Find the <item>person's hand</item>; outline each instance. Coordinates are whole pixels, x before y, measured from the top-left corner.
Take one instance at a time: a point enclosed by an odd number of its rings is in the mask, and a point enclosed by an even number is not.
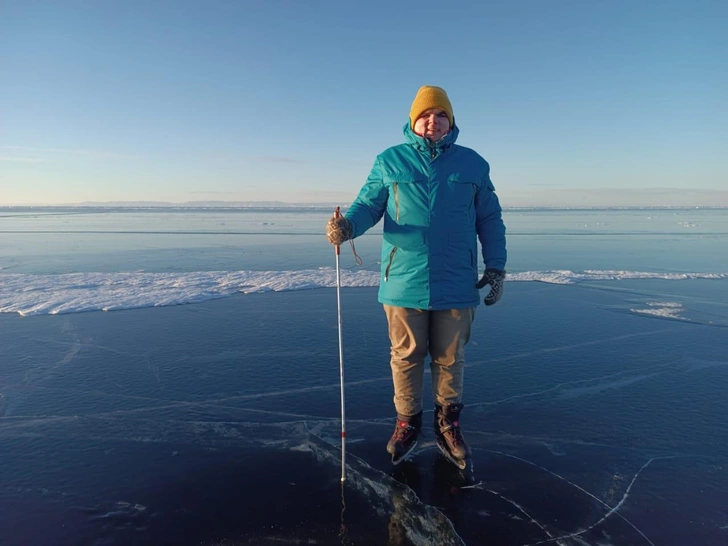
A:
[[[480,289],[490,284],[490,290],[484,299],[485,306],[493,305],[499,301],[502,295],[506,271],[493,268],[486,268],[484,274],[476,285],[476,288]]]
[[[350,222],[345,217],[333,215],[326,225],[326,235],[329,241],[332,245],[339,246],[344,242],[352,238],[352,227]]]

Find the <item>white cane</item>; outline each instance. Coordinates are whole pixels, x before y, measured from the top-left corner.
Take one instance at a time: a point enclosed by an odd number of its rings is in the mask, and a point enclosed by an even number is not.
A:
[[[345,444],[346,440],[345,417],[344,380],[343,345],[342,330],[341,295],[340,294],[341,282],[339,261],[340,253],[340,245],[335,245],[336,274],[337,309],[338,313],[338,333],[340,373],[340,398],[341,412],[341,483],[345,483]],[[334,218],[341,218],[340,207],[336,207],[334,214]]]

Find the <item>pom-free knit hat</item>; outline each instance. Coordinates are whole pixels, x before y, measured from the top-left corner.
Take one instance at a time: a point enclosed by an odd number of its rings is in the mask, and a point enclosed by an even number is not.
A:
[[[416,96],[412,104],[409,117],[410,121],[410,127],[414,130],[414,124],[421,114],[427,110],[433,108],[438,108],[442,110],[447,114],[451,128],[454,124],[454,119],[452,106],[445,90],[436,86],[422,86],[418,91]]]

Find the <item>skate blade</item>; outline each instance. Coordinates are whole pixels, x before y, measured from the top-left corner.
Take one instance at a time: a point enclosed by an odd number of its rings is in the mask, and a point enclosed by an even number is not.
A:
[[[392,455],[392,459],[391,461],[393,465],[397,465],[406,460],[411,459],[411,455],[418,443],[416,440],[408,451],[399,457]]]
[[[473,466],[472,459],[468,458],[464,459],[458,459],[454,458],[440,442],[437,442],[437,446],[441,452],[444,457],[462,471],[468,471],[472,476],[473,470]]]

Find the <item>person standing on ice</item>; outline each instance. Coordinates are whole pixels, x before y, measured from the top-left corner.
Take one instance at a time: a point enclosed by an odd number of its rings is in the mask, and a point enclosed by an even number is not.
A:
[[[395,430],[386,447],[395,465],[400,462],[415,449],[422,424],[424,365],[428,353],[431,360],[432,392],[435,403],[434,428],[438,446],[451,461],[464,469],[471,454],[460,428],[464,379],[464,348],[471,336],[471,327],[480,298],[478,289],[490,286],[483,303],[493,305],[501,299],[507,257],[505,231],[500,205],[489,175],[489,164],[475,151],[455,144],[459,132],[448,95],[441,87],[422,86],[411,105],[409,120],[404,127],[405,143],[387,149],[378,156],[366,182],[344,216],[333,216],[325,226],[329,242],[335,246],[361,235],[384,218],[379,297],[388,320],[396,418]],[[478,281],[478,239],[481,245],[485,271]]]

